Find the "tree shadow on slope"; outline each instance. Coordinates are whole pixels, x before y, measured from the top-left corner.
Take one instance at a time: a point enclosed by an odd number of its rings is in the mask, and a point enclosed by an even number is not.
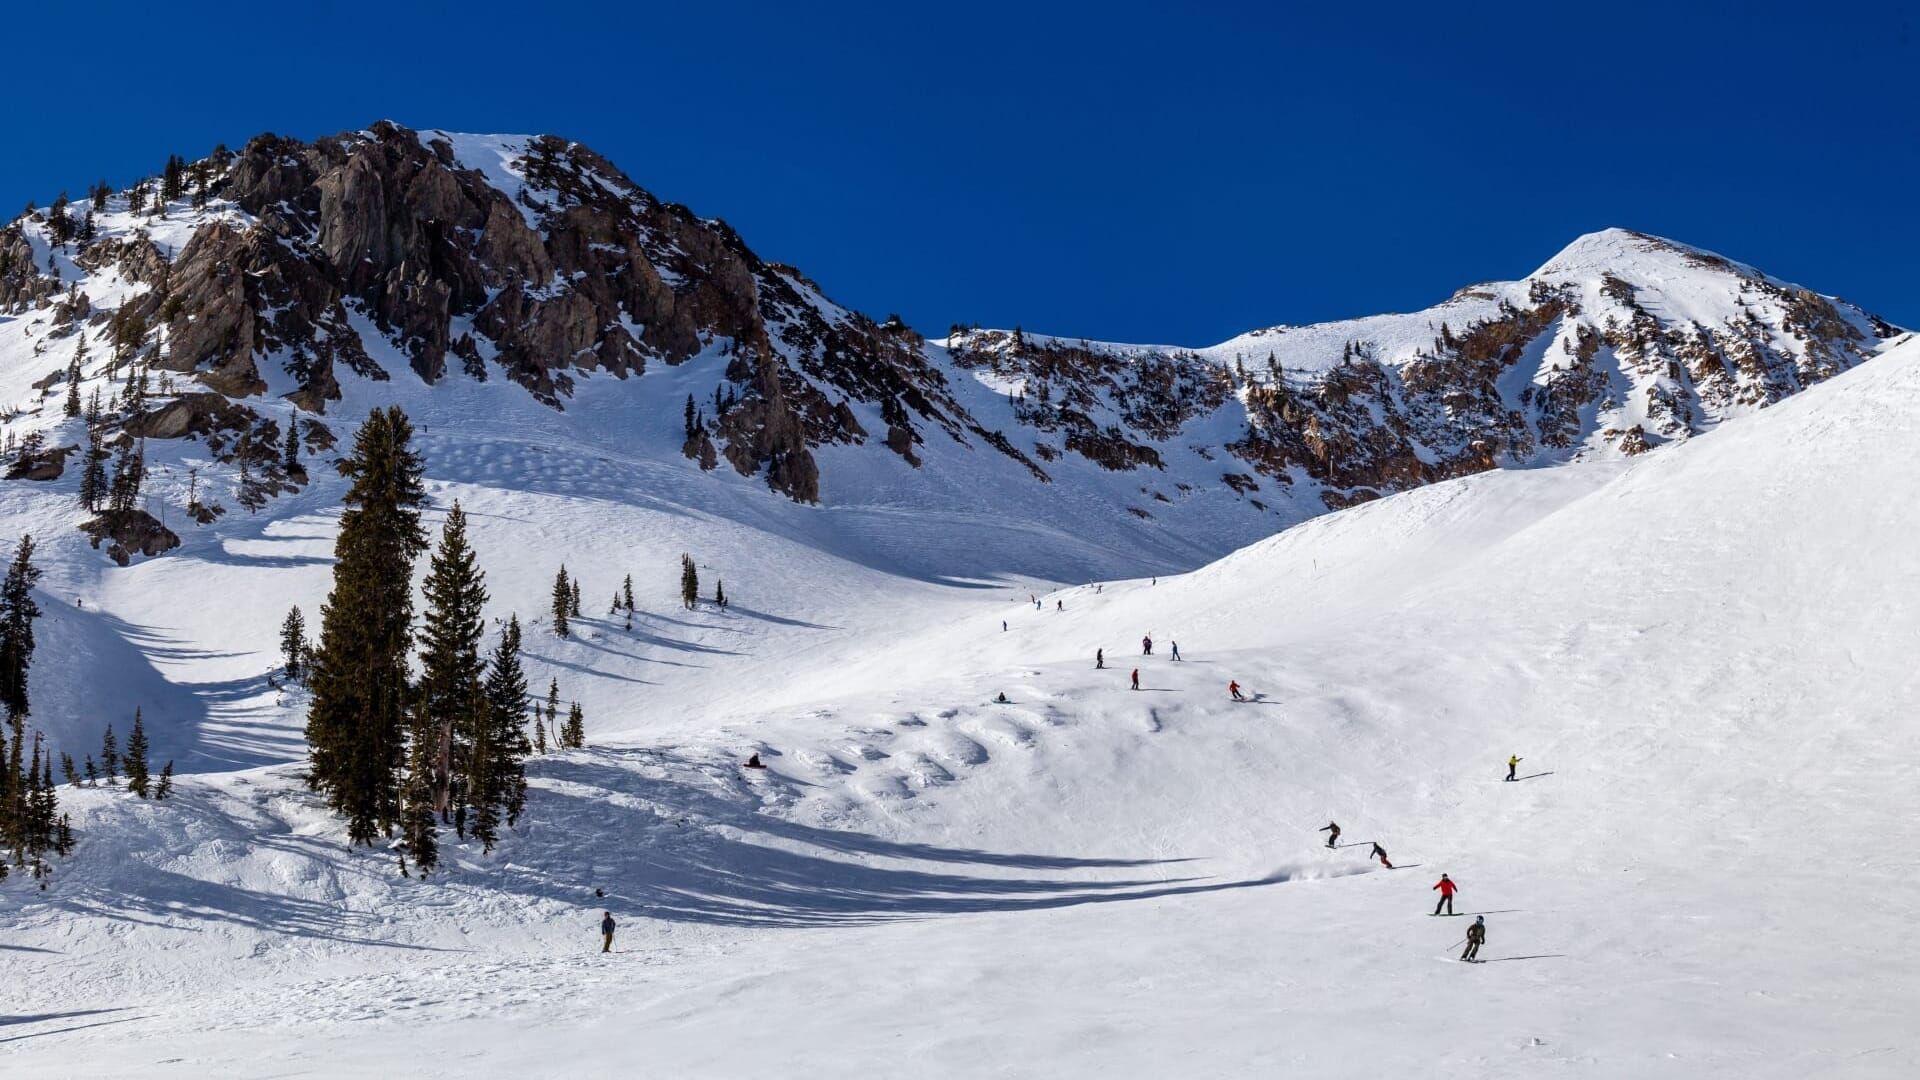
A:
[[[596,751],[631,757],[630,768],[572,757],[541,762],[541,786],[531,801],[526,841],[514,843],[505,867],[478,871],[513,892],[612,907],[671,921],[734,926],[812,926],[855,925],[974,912],[1035,910],[1229,890],[1285,882],[1292,875],[1283,871],[1257,878],[1225,881],[1199,877],[1066,877],[1069,872],[1126,870],[1183,863],[1184,859],[1085,858],[998,852],[891,841],[861,833],[816,827],[758,812],[758,795],[725,766],[655,751]],[[606,838],[599,850],[577,837]],[[568,838],[555,845],[545,842],[554,833]]]
[[[337,903],[307,900],[209,880],[129,861],[110,879],[113,887],[69,883],[52,896],[48,905],[75,915],[198,933],[195,923],[227,924],[260,932],[352,945],[435,952],[451,950],[378,938],[360,933],[361,927],[378,927],[385,920],[376,913],[352,911]],[[273,837],[261,837],[256,846],[275,846]]]

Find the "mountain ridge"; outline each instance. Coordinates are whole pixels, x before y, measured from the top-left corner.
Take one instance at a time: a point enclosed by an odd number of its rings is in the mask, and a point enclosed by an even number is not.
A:
[[[1580,236],[1520,282],[1478,283],[1423,311],[1250,331],[1204,349],[1116,344],[954,325],[941,340],[840,306],[797,269],[760,259],[725,222],[656,198],[587,146],[551,136],[474,136],[384,123],[306,143],[267,134],[119,191],[25,215],[0,229],[0,306],[18,325],[0,336],[0,367],[44,366],[0,385],[53,449],[85,441],[33,418],[72,378],[116,403],[112,438],[200,438],[222,464],[247,463],[267,499],[301,482],[275,469],[291,424],[315,452],[339,440],[328,407],[342,398],[341,381],[506,379],[563,412],[581,380],[607,374],[622,381],[688,365],[708,373],[686,407],[674,450],[702,472],[727,466],[800,503],[832,503],[848,494],[820,466],[846,449],[920,473],[934,457],[1005,483],[1070,484],[1099,494],[1109,515],[1178,531],[1194,529],[1180,503],[1229,501],[1256,519],[1239,538],[1380,495],[1490,468],[1639,452],[1705,431],[1865,361],[1901,331],[1875,316],[1704,250],[1617,228]],[[60,472],[38,456],[23,471],[50,479]]]

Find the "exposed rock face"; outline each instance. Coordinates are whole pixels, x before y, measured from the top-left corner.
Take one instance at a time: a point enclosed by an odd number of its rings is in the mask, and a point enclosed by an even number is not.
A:
[[[802,502],[821,498],[820,449],[868,446],[918,470],[932,454],[963,452],[1046,483],[1089,464],[1110,473],[1174,471],[1252,504],[1334,507],[1506,464],[1645,451],[1771,403],[1862,361],[1898,330],[1871,315],[1716,256],[1617,229],[1584,237],[1524,281],[1476,286],[1425,312],[1316,326],[1268,328],[1205,350],[1117,346],[975,329],[932,344],[895,318],[881,324],[836,305],[796,269],[760,260],[727,225],[654,198],[591,149],[553,137],[468,137],[385,124],[307,143],[267,134],[203,162],[211,204],[176,251],[136,226],[63,247],[89,280],[65,282],[42,270],[46,222],[30,218],[0,228],[0,310],[46,309],[49,338],[106,322],[114,360],[198,385],[124,420],[130,438],[203,438],[221,458],[272,466],[280,431],[246,403],[275,392],[314,414],[340,399],[342,371],[373,380],[507,379],[564,411],[585,376],[627,378],[698,359],[716,383],[681,451],[707,471],[725,463]],[[116,278],[114,289],[87,290],[94,276]]]
[[[21,452],[8,466],[4,478],[43,482],[58,479],[64,472],[66,458],[79,448],[73,445]]]
[[[127,511],[107,511],[80,526],[91,538],[92,546],[98,549],[103,541],[108,541],[107,554],[120,566],[128,566],[133,555],[158,556],[180,545],[179,537],[143,510]]]

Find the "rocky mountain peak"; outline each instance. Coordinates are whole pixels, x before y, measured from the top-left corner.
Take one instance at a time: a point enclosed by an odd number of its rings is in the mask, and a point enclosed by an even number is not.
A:
[[[103,395],[113,437],[204,439],[220,461],[245,461],[289,491],[298,479],[270,473],[289,427],[322,441],[344,385],[507,381],[563,413],[584,379],[617,379],[637,408],[668,392],[672,429],[647,433],[703,471],[727,466],[803,503],[828,497],[820,456],[832,448],[908,477],[937,458],[941,472],[1081,487],[1141,528],[1161,528],[1186,502],[1227,500],[1283,521],[1480,469],[1601,454],[1631,454],[1696,434],[1869,359],[1898,329],[1862,311],[1707,252],[1619,228],[1581,236],[1525,280],[1472,286],[1427,311],[1258,330],[1208,348],[1131,346],[959,326],[935,343],[894,319],[883,324],[836,304],[797,269],[762,261],[728,225],[656,198],[587,146],[552,136],[471,135],[383,123],[308,142],[265,134],[136,184],[22,216],[0,230],[0,376],[13,369],[37,391],[12,413],[50,448],[84,443],[47,405],[68,388]],[[59,473],[38,460],[21,475]]]

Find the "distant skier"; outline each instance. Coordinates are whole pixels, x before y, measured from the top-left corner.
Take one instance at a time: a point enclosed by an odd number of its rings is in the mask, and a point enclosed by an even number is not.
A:
[[[1485,931],[1484,916],[1476,916],[1476,922],[1468,928],[1466,939],[1466,947],[1461,956],[1461,960],[1471,962],[1477,962],[1477,954],[1480,947],[1485,942]]]
[[[1180,652],[1177,641],[1171,642],[1171,660],[1177,662],[1181,660]]]
[[[1103,593],[1103,584],[1096,584],[1096,594]]]
[[[616,929],[616,923],[609,911],[604,911],[600,929],[603,936],[603,953],[610,953]]]
[[[749,769],[766,769],[767,767],[760,760],[757,752],[750,755],[750,757],[743,767]]]
[[[1002,625],[1003,632],[1006,632],[1008,629],[1008,624],[1004,619]]]
[[[1104,656],[1103,649],[1096,649],[1096,670],[1104,669]]]
[[[1340,827],[1335,823],[1330,821],[1329,825],[1315,831],[1322,831],[1329,832],[1329,838],[1326,844],[1326,848],[1335,848],[1341,832]]]
[[[1512,782],[1516,780],[1516,776],[1517,764],[1523,759],[1517,756],[1510,756],[1508,764],[1508,773],[1505,780]]]
[[[1233,701],[1239,702],[1246,700],[1241,691],[1240,686],[1236,681],[1230,681],[1228,688]]]
[[[995,699],[994,698],[995,703],[1009,703],[1009,699],[1005,695],[1004,691],[998,693]]]
[[[1064,611],[1064,604],[1063,600],[1056,600],[1056,611]]]
[[[1378,859],[1383,866],[1388,869],[1394,869],[1388,858],[1387,853],[1376,842],[1372,844],[1370,857]]]
[[[1437,890],[1442,894],[1432,914],[1439,916],[1443,905],[1448,915],[1454,914],[1452,900],[1458,888],[1444,872],[1440,880],[1432,889]]]
[[[1150,636],[1143,636],[1142,642],[1143,650],[1143,655],[1152,656],[1152,647],[1153,643]]]
[[[1131,689],[1137,691],[1140,689],[1139,676],[1139,672],[1137,668],[1131,672]]]

